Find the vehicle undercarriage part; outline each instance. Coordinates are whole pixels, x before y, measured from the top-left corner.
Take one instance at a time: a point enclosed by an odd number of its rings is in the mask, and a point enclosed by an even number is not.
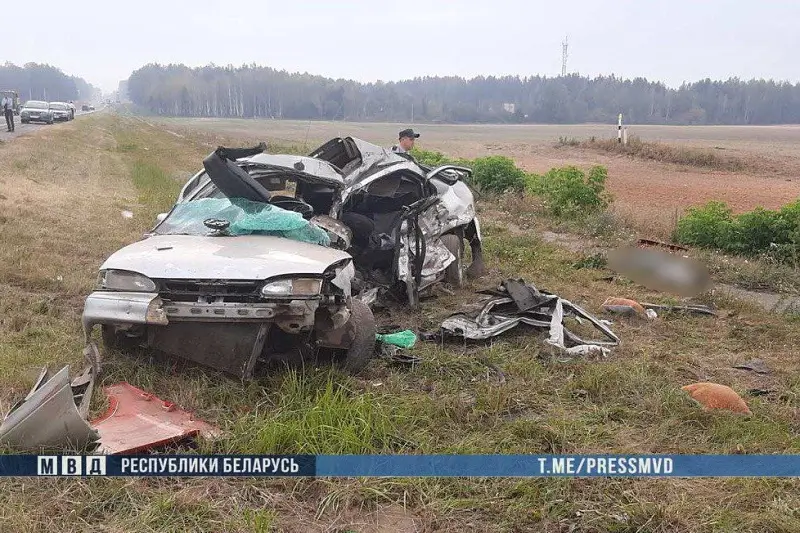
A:
[[[219,435],[219,430],[206,422],[194,419],[192,414],[167,401],[163,401],[155,396],[125,382],[104,387],[104,392],[108,398],[109,406],[105,413],[97,419],[92,421],[92,427],[99,435],[99,446],[95,453],[106,454],[136,453],[169,444],[178,443],[197,436],[213,438]]]
[[[89,367],[71,382],[69,378],[69,366],[65,366],[51,378],[46,368],[42,370],[34,386],[25,398],[14,406],[0,426],[0,443],[19,450],[81,450],[94,443],[98,438],[98,434],[86,421],[95,378],[93,367]]]
[[[478,291],[488,296],[479,303],[479,307],[469,312],[456,313],[445,319],[441,325],[442,333],[447,336],[460,337],[472,340],[485,340],[497,336],[522,324],[549,331],[549,336],[545,342],[564,354],[570,356],[596,354],[607,355],[610,347],[619,345],[620,339],[604,324],[580,307],[545,291],[540,291],[533,285],[521,280],[508,279],[502,282],[497,290]],[[580,337],[565,326],[564,319],[572,316],[578,323],[586,319],[605,339],[587,340]]]

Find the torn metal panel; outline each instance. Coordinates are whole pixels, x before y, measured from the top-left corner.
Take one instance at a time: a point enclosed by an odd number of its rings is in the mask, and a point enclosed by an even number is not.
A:
[[[194,419],[193,415],[170,402],[162,400],[153,395],[124,382],[103,388],[110,402],[107,411],[99,418],[91,423],[99,435],[99,446],[97,453],[112,454],[135,453],[199,436],[212,439],[219,434],[219,429],[203,421]]]
[[[646,303],[642,302],[641,306],[647,309],[672,312],[681,312],[691,314],[705,315],[712,316],[717,316],[717,313],[709,307],[704,305],[665,305]]]
[[[168,321],[162,306],[162,302],[157,293],[147,293],[107,291],[95,291],[88,296],[85,303],[82,320],[85,332],[89,332],[95,324],[111,323],[167,325]]]
[[[74,392],[69,380],[69,366],[65,366],[49,380],[44,371],[26,398],[11,411],[0,426],[0,443],[22,450],[57,449],[81,450],[99,437],[80,413],[88,408],[89,397],[84,394],[80,409],[76,405]],[[88,380],[79,379],[77,383],[91,393],[92,376]]]
[[[351,260],[347,265],[342,268],[339,268],[336,272],[336,276],[331,281],[332,284],[342,290],[344,295],[350,295],[352,290],[352,282],[355,277],[355,268]]]
[[[487,291],[489,295],[483,302],[479,310],[468,313],[459,313],[446,318],[441,325],[442,331],[447,334],[473,340],[485,340],[510,330],[522,324],[548,330],[549,334],[546,343],[570,355],[608,354],[608,347],[617,346],[621,341],[608,326],[579,306],[553,295],[539,291],[536,287],[521,280],[506,280],[501,285],[501,290]],[[563,324],[566,317],[588,321],[604,338],[598,340],[582,338],[571,331]]]

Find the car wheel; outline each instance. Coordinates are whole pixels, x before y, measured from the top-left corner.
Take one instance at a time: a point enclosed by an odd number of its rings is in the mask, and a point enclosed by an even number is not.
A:
[[[444,281],[455,287],[459,288],[463,285],[464,277],[463,261],[464,251],[463,239],[459,236],[454,234],[447,234],[440,237],[445,247],[457,258],[446,268]]]
[[[350,321],[355,323],[354,338],[350,348],[338,360],[338,366],[351,374],[356,374],[363,370],[374,356],[376,340],[376,326],[373,314],[369,307],[359,300],[352,300]]]

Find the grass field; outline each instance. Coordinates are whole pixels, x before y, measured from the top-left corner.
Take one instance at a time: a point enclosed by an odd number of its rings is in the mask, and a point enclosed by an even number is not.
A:
[[[413,349],[424,361],[413,369],[375,361],[361,377],[353,378],[325,369],[281,373],[244,385],[209,371],[144,354],[138,360],[107,353],[102,382],[125,380],[178,403],[226,430],[225,438],[203,446],[209,452],[262,453],[584,453],[800,453],[800,363],[796,356],[800,330],[796,317],[764,314],[756,308],[717,296],[718,318],[667,316],[653,322],[614,321],[623,343],[608,359],[561,363],[550,360],[536,335],[508,335],[488,345],[421,344]],[[0,531],[212,532],[413,532],[418,531],[791,532],[800,530],[800,482],[793,480],[427,479],[269,480],[188,479],[1,480]],[[391,142],[397,125],[326,125],[256,121],[158,121],[156,128],[134,118],[103,113],[53,127],[0,146],[0,292],[0,406],[5,409],[26,393],[41,366],[80,365],[82,301],[93,285],[97,268],[109,253],[141,236],[157,214],[170,206],[183,179],[195,171],[210,145],[255,140],[311,146],[335,132]],[[417,314],[397,308],[378,315],[379,322],[428,330],[472,296],[472,290],[489,287],[508,276],[521,277],[596,312],[607,296],[623,296],[657,302],[669,299],[622,280],[606,281],[606,270],[582,266],[583,255],[543,240],[549,222],[536,217],[534,198],[516,197],[481,202],[489,273],[466,288],[428,300]],[[521,161],[533,169],[559,162],[608,162],[613,191],[617,168],[642,165],[652,185],[654,164],[554,145],[562,130],[536,127],[541,141],[529,145],[524,127],[422,127],[426,147],[466,156],[484,153],[529,154]],[[724,383],[743,394],[754,414],[749,418],[698,409],[679,388],[700,379]],[[732,369],[730,365],[758,356],[773,370],[768,376]],[[785,178],[733,173],[728,178],[753,188],[758,179],[786,183]],[[788,152],[794,130],[771,140]],[[520,135],[501,143],[487,131]],[[696,170],[675,168],[675,176],[695,175]],[[767,395],[747,395],[750,389],[770,390]],[[708,192],[729,195],[731,186]]]

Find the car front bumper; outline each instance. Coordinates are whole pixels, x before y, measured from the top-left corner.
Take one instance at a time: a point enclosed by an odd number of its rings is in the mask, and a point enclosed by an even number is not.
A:
[[[36,115],[22,114],[21,119],[30,121],[35,122],[47,122],[51,120],[51,117],[48,115]]]
[[[138,326],[147,326],[145,342],[147,346],[247,379],[251,376],[256,361],[263,351],[272,327],[276,326],[293,338],[309,333],[316,328],[319,345],[346,348],[353,335],[341,335],[350,318],[348,304],[317,299],[274,301],[251,303],[223,302],[166,302],[156,293],[96,291],[87,296],[82,319],[87,343],[91,343],[91,333],[95,325],[102,324],[125,330]],[[326,321],[320,323],[317,312],[321,308],[325,310]]]

